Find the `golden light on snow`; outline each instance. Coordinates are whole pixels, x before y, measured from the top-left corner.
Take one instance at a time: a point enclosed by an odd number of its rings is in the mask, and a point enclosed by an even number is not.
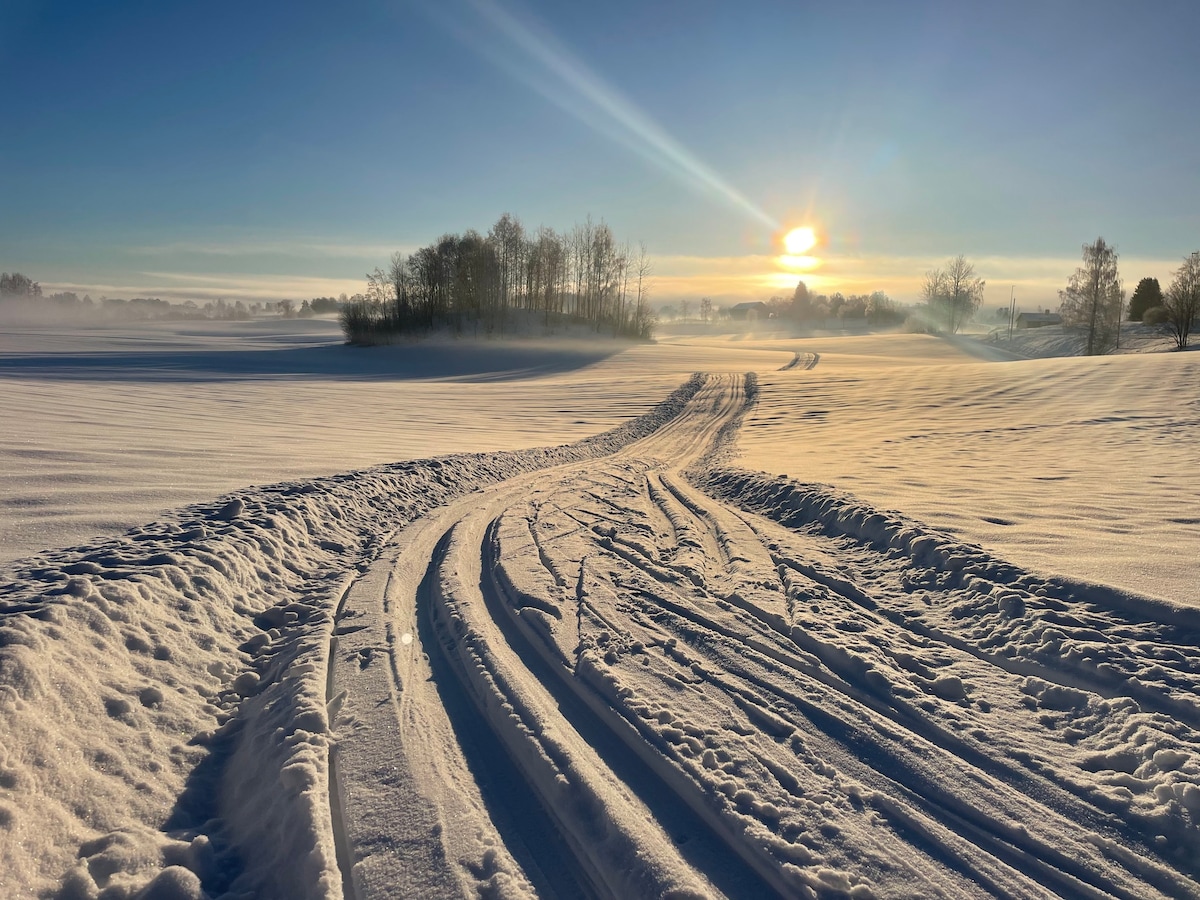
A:
[[[813,227],[803,226],[791,230],[784,236],[784,245],[789,255],[794,256],[801,256],[816,245],[817,237]]]

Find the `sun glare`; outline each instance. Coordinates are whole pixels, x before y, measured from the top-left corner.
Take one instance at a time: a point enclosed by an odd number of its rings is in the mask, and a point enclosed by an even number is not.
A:
[[[789,255],[796,256],[802,255],[816,245],[817,239],[813,228],[806,226],[796,228],[788,232],[784,239],[784,244]]]

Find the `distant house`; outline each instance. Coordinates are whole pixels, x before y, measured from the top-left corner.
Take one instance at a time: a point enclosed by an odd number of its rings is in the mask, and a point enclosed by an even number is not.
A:
[[[1062,320],[1061,315],[1047,311],[1045,312],[1035,312],[1031,313],[1025,312],[1019,313],[1016,320],[1016,326],[1019,328],[1035,328],[1061,324]]]
[[[754,321],[767,318],[769,313],[767,303],[760,301],[738,303],[729,308],[728,312],[731,319],[743,321]]]

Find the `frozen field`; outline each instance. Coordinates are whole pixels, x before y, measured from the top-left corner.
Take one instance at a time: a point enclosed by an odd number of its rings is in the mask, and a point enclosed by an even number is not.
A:
[[[368,350],[343,346],[337,323],[326,320],[276,320],[247,323],[150,323],[142,327],[87,330],[0,329],[0,420],[12,425],[0,431],[0,563],[46,548],[82,542],[99,534],[115,534],[159,516],[161,512],[251,485],[338,473],[380,463],[445,453],[510,449],[571,441],[600,432],[648,409],[693,371],[719,369],[748,371],[763,363],[764,353],[619,344],[559,344],[530,356],[521,346],[468,342]],[[782,365],[791,355],[779,350],[765,358]]]
[[[365,351],[339,346],[331,323],[257,323],[79,333],[0,332],[0,452],[0,897],[133,897],[1200,897],[1200,603],[1196,589],[1199,512],[1193,443],[1200,358],[1188,353],[986,363],[930,336],[679,336],[652,345],[451,343]]]

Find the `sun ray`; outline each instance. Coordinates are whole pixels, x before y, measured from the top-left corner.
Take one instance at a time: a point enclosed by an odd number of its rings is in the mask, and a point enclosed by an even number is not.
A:
[[[554,104],[604,136],[627,147],[696,192],[720,200],[743,213],[757,223],[775,231],[780,223],[678,142],[644,112],[573,55],[546,28],[533,20],[527,13],[521,16],[494,0],[465,0],[466,6],[491,27],[486,31],[465,27],[463,17],[452,15],[452,5],[425,5],[430,16],[470,46]]]

